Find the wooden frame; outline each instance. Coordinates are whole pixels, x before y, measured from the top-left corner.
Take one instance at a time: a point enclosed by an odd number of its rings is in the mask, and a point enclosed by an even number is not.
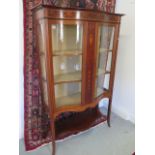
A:
[[[45,47],[46,67],[46,72],[48,91],[48,102],[51,121],[51,131],[53,151],[52,154],[55,155],[55,140],[60,138],[61,136],[56,133],[55,121],[58,116],[59,115],[64,112],[77,112],[79,113],[78,117],[81,122],[83,117],[89,115],[87,111],[84,115],[84,112],[91,108],[95,108],[98,104],[101,99],[105,98],[109,98],[109,104],[107,114],[107,116],[102,116],[98,111],[93,113],[95,118],[99,119],[98,123],[105,121],[107,119],[108,126],[110,127],[110,119],[112,103],[112,98],[114,81],[117,51],[119,32],[120,22],[122,14],[118,14],[104,13],[100,11],[92,11],[56,8],[46,6],[40,5],[33,8],[34,26],[34,30],[37,24],[42,23],[44,26],[44,43],[46,43]],[[81,82],[82,86],[81,90],[81,105],[69,105],[60,107],[56,107],[55,95],[54,86],[54,72],[53,59],[51,29],[51,24],[60,24],[58,23],[69,24],[75,24],[79,23],[83,25],[83,32],[82,61]],[[95,82],[96,78],[96,63],[98,46],[99,26],[103,24],[111,26],[115,26],[115,30],[113,42],[113,50],[106,49],[112,53],[112,58],[111,71],[109,72],[110,76],[109,86],[109,90],[105,90],[101,95],[94,99]],[[71,127],[67,126],[66,129],[70,129],[70,135],[84,130],[96,125],[94,122],[97,121],[90,116],[89,116],[87,120],[89,122],[83,122],[86,124],[80,127],[82,128]],[[35,33],[36,39],[38,33],[35,29]],[[36,44],[34,48],[38,49],[38,44]],[[75,55],[81,54],[82,53],[76,52]],[[60,81],[61,84],[67,81]],[[69,52],[65,55],[71,55]],[[66,135],[61,134],[66,138]]]

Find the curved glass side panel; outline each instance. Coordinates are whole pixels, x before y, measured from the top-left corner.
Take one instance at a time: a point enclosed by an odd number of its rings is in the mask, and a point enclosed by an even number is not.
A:
[[[109,74],[111,69],[112,53],[113,48],[114,34],[114,30],[115,30],[114,26],[104,25],[100,25],[99,28],[98,42],[98,46],[96,59],[96,72],[95,87],[95,91],[94,96],[95,98],[103,94],[104,91],[109,89],[109,82],[106,77],[105,79],[106,74]],[[110,75],[109,78],[110,80]],[[105,86],[106,84],[106,88]]]
[[[46,54],[45,48],[44,35],[44,26],[45,25],[41,24],[39,25],[38,26],[38,43],[40,63],[41,79],[40,78],[41,82],[41,87],[42,91],[41,92],[42,96],[42,100],[44,103],[45,104],[48,106],[48,95],[47,84],[46,69],[46,62],[45,58]]]

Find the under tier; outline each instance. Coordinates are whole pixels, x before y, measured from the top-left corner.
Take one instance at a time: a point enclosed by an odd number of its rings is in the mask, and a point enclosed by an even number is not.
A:
[[[55,121],[56,135],[56,139],[58,140],[63,139],[67,137],[78,133],[88,129],[101,123],[107,120],[107,117],[100,112],[98,107],[94,107],[96,108],[89,109],[85,111],[81,112],[76,112],[68,114],[70,115],[65,116],[65,115],[61,118]]]

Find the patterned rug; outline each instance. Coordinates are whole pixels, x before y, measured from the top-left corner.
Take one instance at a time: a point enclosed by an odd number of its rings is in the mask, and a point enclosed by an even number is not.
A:
[[[49,117],[48,113],[45,106],[42,102],[39,81],[38,57],[37,51],[33,48],[33,40],[32,35],[33,31],[32,22],[32,13],[31,9],[34,4],[39,2],[42,0],[23,0],[24,20],[24,133],[25,147],[27,151],[29,151],[34,149],[42,145],[50,142],[51,140]],[[71,8],[76,8],[95,9],[102,10],[110,12],[114,12],[115,6],[115,0],[43,0],[44,5],[51,5],[60,7]],[[72,114],[73,113],[64,113],[59,116],[59,119],[66,117]]]

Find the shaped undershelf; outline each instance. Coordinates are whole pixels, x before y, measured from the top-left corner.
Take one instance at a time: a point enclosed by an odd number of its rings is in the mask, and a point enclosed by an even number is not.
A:
[[[102,114],[101,113],[98,108],[89,109],[85,111],[77,113],[74,113],[69,116],[68,115],[66,118],[64,114],[64,118],[55,121],[56,133],[56,138],[57,140],[64,139],[64,138],[78,133],[86,130],[101,123],[102,122],[106,121],[107,119],[106,115]]]

